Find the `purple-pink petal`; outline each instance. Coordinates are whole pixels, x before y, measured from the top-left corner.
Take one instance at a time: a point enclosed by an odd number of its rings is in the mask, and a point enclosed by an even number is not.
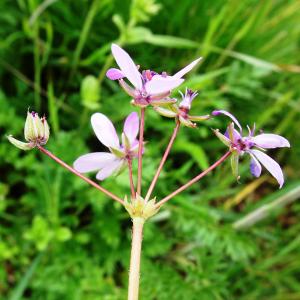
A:
[[[186,108],[190,110],[193,99],[199,94],[196,92],[191,91],[193,90],[187,89],[186,90],[184,95],[180,90],[179,92],[181,95],[183,100],[179,103],[179,107],[182,108]]]
[[[184,98],[183,99],[179,104],[179,107],[183,107],[188,109],[192,108],[191,107],[192,100],[189,98],[186,97]]]
[[[261,175],[261,171],[262,169],[261,165],[257,159],[256,160],[255,156],[250,153],[251,157],[250,166],[250,170],[253,176],[258,177]]]
[[[91,120],[92,126],[95,133],[100,142],[104,145],[112,148],[119,149],[120,146],[118,137],[115,129],[111,121],[103,114],[99,113],[96,113],[92,115]]]
[[[253,149],[248,152],[251,152],[259,161],[271,174],[278,182],[279,183],[279,187],[281,188],[284,182],[284,177],[281,168],[278,163],[269,156],[263,152],[259,150],[258,150]]]
[[[131,147],[130,151],[136,155],[137,157],[139,145],[139,140],[135,139],[131,145]],[[143,143],[142,154],[144,154],[145,148],[145,147]]]
[[[125,121],[124,126],[123,132],[124,132],[130,143],[131,144],[133,143],[136,138],[138,134],[139,128],[139,117],[137,113],[135,112],[131,112],[133,113],[129,114]]]
[[[111,68],[106,72],[106,76],[111,80],[118,80],[124,78],[125,76],[121,70],[115,68]]]
[[[170,91],[183,83],[184,79],[178,79],[170,77],[166,78],[165,78],[160,75],[154,75],[152,79],[145,84],[145,88],[147,93],[151,95],[161,94]]]
[[[135,87],[140,90],[142,89],[142,80],[141,75],[137,68],[137,67],[127,52],[122,49],[122,48],[115,44],[112,44],[111,48],[112,52],[113,55],[116,61],[122,72],[133,85]]]
[[[268,149],[269,148],[288,147],[290,147],[290,144],[288,140],[283,137],[279,135],[273,134],[261,134],[251,138],[251,141],[255,143],[255,145],[259,147]]]
[[[91,153],[83,155],[76,159],[76,160],[73,165],[74,165],[75,170],[76,170],[81,173],[83,173],[95,171],[100,169],[108,165],[113,162],[116,158],[113,154],[105,152],[94,152],[96,153]]]
[[[216,110],[212,112],[212,115],[216,116],[222,114],[223,114],[231,118],[236,125],[237,125],[240,130],[240,132],[242,132],[242,128],[240,124],[236,118],[230,113],[224,110]]]
[[[122,166],[124,162],[124,160],[118,159],[116,159],[108,165],[103,168],[97,173],[96,178],[97,179],[102,181],[103,180],[111,175],[116,172],[119,171]]]
[[[202,58],[201,57],[195,60],[185,67],[172,76],[174,78],[180,79],[181,78],[187,73],[191,71],[198,63]]]

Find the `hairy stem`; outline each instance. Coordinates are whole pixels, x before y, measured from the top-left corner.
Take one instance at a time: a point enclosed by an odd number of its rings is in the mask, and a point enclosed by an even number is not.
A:
[[[123,200],[104,188],[99,185],[93,181],[83,175],[67,164],[50,152],[41,146],[38,145],[37,147],[40,151],[48,156],[62,166],[91,185],[105,194],[109,197],[118,202],[124,205],[124,201]]]
[[[146,195],[145,200],[146,201],[148,201],[150,198],[152,193],[160,174],[163,167],[171,149],[173,145],[175,139],[177,135],[178,131],[180,127],[180,123],[181,122],[177,121],[172,135],[170,139],[169,143],[161,160],[159,166],[153,179]]]
[[[142,172],[142,155],[143,147],[144,131],[145,113],[145,108],[141,108],[141,115],[139,133],[139,140],[138,159],[138,170],[137,189],[137,194],[141,195],[141,190]]]
[[[128,165],[129,177],[130,183],[131,193],[132,199],[135,198],[135,189],[133,179],[132,161],[131,159],[126,160],[128,161]]]
[[[132,233],[132,242],[130,262],[129,278],[128,293],[128,300],[138,300],[139,294],[139,290],[140,268],[141,253],[142,241],[142,237],[143,231],[144,219],[139,217],[136,217],[132,219],[133,224]]]
[[[159,207],[172,198],[189,187],[196,182],[202,178],[218,166],[224,161],[231,155],[231,152],[229,151],[225,154],[217,161],[207,169],[198,175],[181,187],[164,198],[159,202],[155,205],[158,207]]]

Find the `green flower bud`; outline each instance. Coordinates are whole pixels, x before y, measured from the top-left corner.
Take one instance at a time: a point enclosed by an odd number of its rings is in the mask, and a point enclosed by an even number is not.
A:
[[[25,143],[16,139],[12,136],[10,134],[7,138],[13,145],[22,150],[29,150],[37,146],[38,145],[45,145],[47,142],[49,138],[50,132],[49,126],[47,122],[45,117],[41,118],[39,117],[37,113],[28,111],[24,129],[24,134],[25,140],[29,143]]]
[[[24,132],[25,140],[34,144],[37,144],[42,145],[46,144],[49,138],[49,133],[50,133],[48,124],[45,117],[41,118],[39,117],[37,113],[28,111],[26,120],[25,125]]]

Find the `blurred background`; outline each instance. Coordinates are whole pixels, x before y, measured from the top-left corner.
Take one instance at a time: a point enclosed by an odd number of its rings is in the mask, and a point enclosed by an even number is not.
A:
[[[198,56],[205,57],[197,69],[190,73],[181,88],[189,87],[201,93],[193,104],[193,115],[205,114],[216,108],[231,110],[244,126],[255,122],[258,129],[283,135],[290,140],[292,147],[268,152],[283,166],[286,183],[280,191],[276,182],[265,170],[260,178],[255,179],[250,175],[248,158],[242,160],[240,184],[232,175],[228,161],[210,175],[170,201],[145,227],[142,262],[141,299],[190,299],[250,299],[287,300],[300,299],[300,225],[298,221],[300,206],[297,200],[300,194],[299,164],[300,146],[299,120],[300,74],[300,2],[296,0],[218,0],[212,1],[174,0],[90,0],[0,0],[0,124],[1,129],[0,162],[0,299],[65,300],[111,300],[126,299],[130,247],[131,223],[124,209],[35,150],[25,153],[10,145],[4,135],[11,134],[22,139],[24,122],[28,108],[47,115],[51,128],[51,135],[47,148],[69,164],[82,154],[106,149],[97,141],[90,125],[90,114],[99,111],[109,116],[121,133],[123,120],[129,112],[137,109],[129,104],[129,98],[116,83],[105,78],[105,71],[115,64],[110,54],[110,46],[113,41],[125,48],[142,68],[174,73]],[[221,156],[227,150],[211,133],[211,128],[225,129],[228,121],[223,117],[198,124],[198,129],[182,128],[155,190],[156,197],[161,198],[183,184]],[[174,127],[174,121],[159,116],[149,107],[146,114],[146,130],[147,150],[144,157],[144,171],[143,190],[147,188]],[[102,185],[121,197],[129,194],[128,173],[107,180]]]

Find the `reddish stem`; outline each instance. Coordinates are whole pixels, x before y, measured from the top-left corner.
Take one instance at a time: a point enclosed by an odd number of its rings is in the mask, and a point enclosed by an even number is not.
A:
[[[145,113],[145,108],[141,108],[141,115],[139,133],[139,140],[138,159],[138,170],[137,189],[137,194],[140,195],[141,195],[141,191],[142,173],[142,157],[143,147],[144,131]]]
[[[180,127],[180,123],[177,119],[176,124],[173,133],[170,139],[169,143],[161,160],[158,168],[154,177],[148,190],[147,194],[145,198],[145,201],[148,201],[150,198],[152,193],[160,174],[163,167],[171,149],[173,145],[175,139],[177,135],[178,131]]]
[[[39,145],[36,147],[42,152],[48,156],[62,166],[71,172],[85,181],[108,196],[110,197],[114,200],[124,205],[124,201],[120,198],[91,180],[80,173],[64,162],[57,157],[53,154],[41,146]]]
[[[129,177],[130,182],[131,194],[133,200],[135,197],[135,189],[133,179],[132,161],[131,159],[126,160],[128,161],[128,165]]]
[[[224,155],[217,161],[207,169],[195,177],[187,183],[169,195],[164,198],[155,205],[158,207],[159,207],[172,198],[189,187],[196,182],[206,175],[211,171],[221,164],[224,161],[231,155],[231,152],[229,151]]]

